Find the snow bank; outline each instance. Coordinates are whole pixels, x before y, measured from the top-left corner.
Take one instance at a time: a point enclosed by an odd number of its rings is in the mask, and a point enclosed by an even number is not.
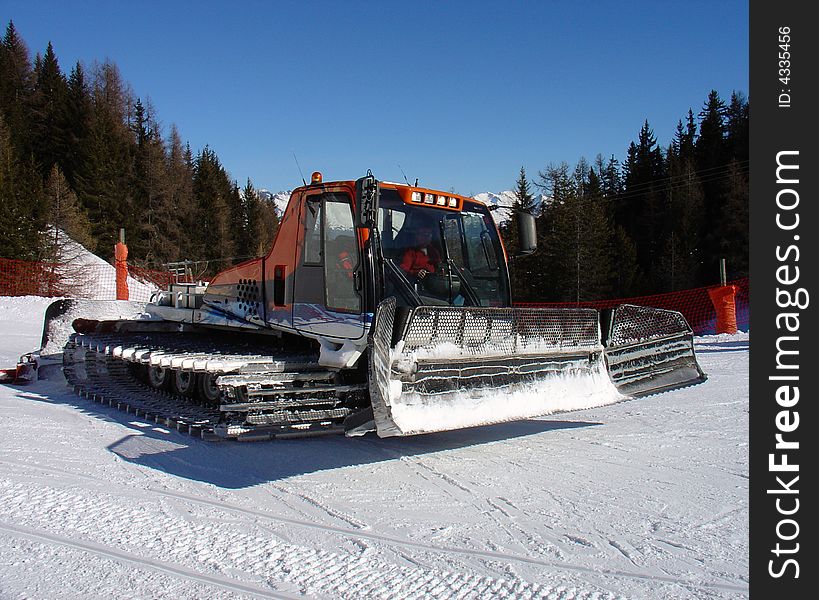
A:
[[[694,340],[695,344],[710,344],[726,342],[749,341],[750,339],[750,332],[739,331],[734,334],[715,334],[699,336],[695,337]]]
[[[52,355],[61,353],[69,337],[74,331],[72,325],[73,321],[78,318],[105,320],[133,319],[141,315],[147,316],[144,312],[145,304],[141,302],[123,301],[110,300],[106,301],[82,299],[71,299],[66,311],[51,319],[47,326],[47,341],[41,350],[41,355]]]
[[[21,355],[36,350],[39,346],[43,315],[47,307],[54,299],[35,296],[25,296],[21,297],[4,297],[0,298],[0,345],[0,367],[8,368],[13,366]]]
[[[0,332],[3,342],[0,346],[0,365],[8,366],[14,364],[20,356],[39,349],[43,355],[59,354],[73,331],[72,322],[79,317],[94,319],[114,319],[133,318],[141,314],[144,308],[144,303],[127,301],[105,301],[82,299],[48,298],[36,296],[23,296],[19,297],[0,297]],[[45,311],[52,303],[60,300],[69,300],[70,309],[50,320],[47,344],[41,349],[41,337],[43,332]]]
[[[105,300],[116,300],[116,271],[115,267],[86,249],[60,231],[61,262],[65,263],[60,268],[62,279],[66,281],[66,288],[81,297]],[[148,301],[152,293],[157,290],[157,286],[149,282],[143,282],[129,275],[128,280],[129,296],[130,300]]]

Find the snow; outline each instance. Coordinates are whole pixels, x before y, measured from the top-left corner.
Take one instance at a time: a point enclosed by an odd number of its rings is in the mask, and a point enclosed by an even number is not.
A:
[[[447,430],[477,425],[522,419],[536,415],[544,415],[611,404],[624,399],[608,378],[602,359],[591,370],[569,367],[545,380],[508,385],[500,391],[494,390],[490,392],[480,389],[439,394],[401,393],[400,381],[391,380],[390,401],[392,420],[402,432],[426,432]]]
[[[0,338],[2,342],[0,346],[0,368],[13,366],[21,355],[39,348],[43,324],[43,316],[46,309],[55,299],[35,296],[26,296],[22,297],[0,297]]]
[[[258,191],[259,196],[266,202],[272,203],[278,216],[281,217],[284,213],[293,190],[278,192],[274,193],[266,189],[262,189]]]
[[[74,396],[59,376],[22,387],[0,386],[0,411],[4,426],[0,444],[0,598],[385,598],[460,598],[651,599],[748,598],[748,334],[697,337],[696,347],[707,383],[650,397],[536,419],[406,438],[330,437],[255,443],[207,443]],[[0,358],[6,365],[39,345],[43,314],[49,298],[0,298]]]

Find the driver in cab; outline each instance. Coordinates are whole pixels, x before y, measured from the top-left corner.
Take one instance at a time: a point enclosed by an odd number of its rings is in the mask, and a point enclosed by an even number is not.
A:
[[[404,253],[399,267],[405,272],[422,280],[428,273],[435,273],[441,257],[438,251],[432,244],[433,233],[431,228],[427,226],[423,226],[415,231],[415,241],[414,246],[407,248]]]

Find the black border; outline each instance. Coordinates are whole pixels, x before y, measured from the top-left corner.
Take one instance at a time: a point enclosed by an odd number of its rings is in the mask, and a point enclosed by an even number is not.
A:
[[[813,472],[816,453],[813,430],[817,426],[811,350],[816,343],[816,308],[810,303],[804,310],[783,308],[777,305],[777,288],[805,288],[810,295],[814,290],[818,217],[816,213],[817,195],[816,124],[819,107],[814,83],[819,25],[811,16],[810,3],[767,2],[755,0],[750,2],[750,183],[751,271],[750,434],[750,595],[754,598],[808,598],[816,576],[816,533],[811,516],[817,507]],[[798,334],[799,341],[789,347],[797,349],[800,400],[790,411],[799,413],[799,425],[795,432],[784,434],[786,439],[799,442],[799,449],[788,451],[788,461],[799,465],[799,473],[773,473],[769,469],[769,454],[776,452],[777,414],[784,409],[776,402],[776,389],[783,384],[768,378],[783,372],[776,367],[778,337]],[[791,186],[798,191],[800,225],[796,230],[784,231],[776,225],[778,191]],[[792,517],[785,517],[776,510],[776,497],[787,498],[767,491],[777,488],[777,474],[787,481],[798,474],[799,510]],[[798,150],[799,182],[795,187],[776,182],[777,152]],[[782,548],[800,546],[795,554],[775,556],[778,523],[785,518],[793,518],[799,525],[799,535],[792,541],[781,541]],[[779,27],[790,27],[790,81],[779,81]],[[799,333],[787,332],[778,328],[777,315],[790,311],[799,312]],[[777,281],[777,268],[788,262],[791,276],[799,266],[800,281],[785,287]],[[799,578],[793,564],[777,579],[769,571],[780,572],[786,558],[794,558],[799,564]],[[794,250],[784,262],[776,257],[792,244],[799,247],[799,261]],[[790,95],[789,107],[780,106],[780,96],[784,92]],[[780,531],[789,536],[794,526],[788,525]],[[796,496],[790,495],[785,506],[791,507]],[[812,303],[819,303],[819,295],[813,295]]]

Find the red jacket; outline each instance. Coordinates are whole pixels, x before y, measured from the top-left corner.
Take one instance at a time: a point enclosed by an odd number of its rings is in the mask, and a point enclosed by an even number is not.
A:
[[[435,272],[436,268],[435,266],[439,261],[439,257],[435,248],[429,247],[426,254],[421,249],[412,248],[408,248],[404,253],[402,261],[400,265],[401,269],[413,275],[417,275],[418,272],[423,269],[429,272]]]

